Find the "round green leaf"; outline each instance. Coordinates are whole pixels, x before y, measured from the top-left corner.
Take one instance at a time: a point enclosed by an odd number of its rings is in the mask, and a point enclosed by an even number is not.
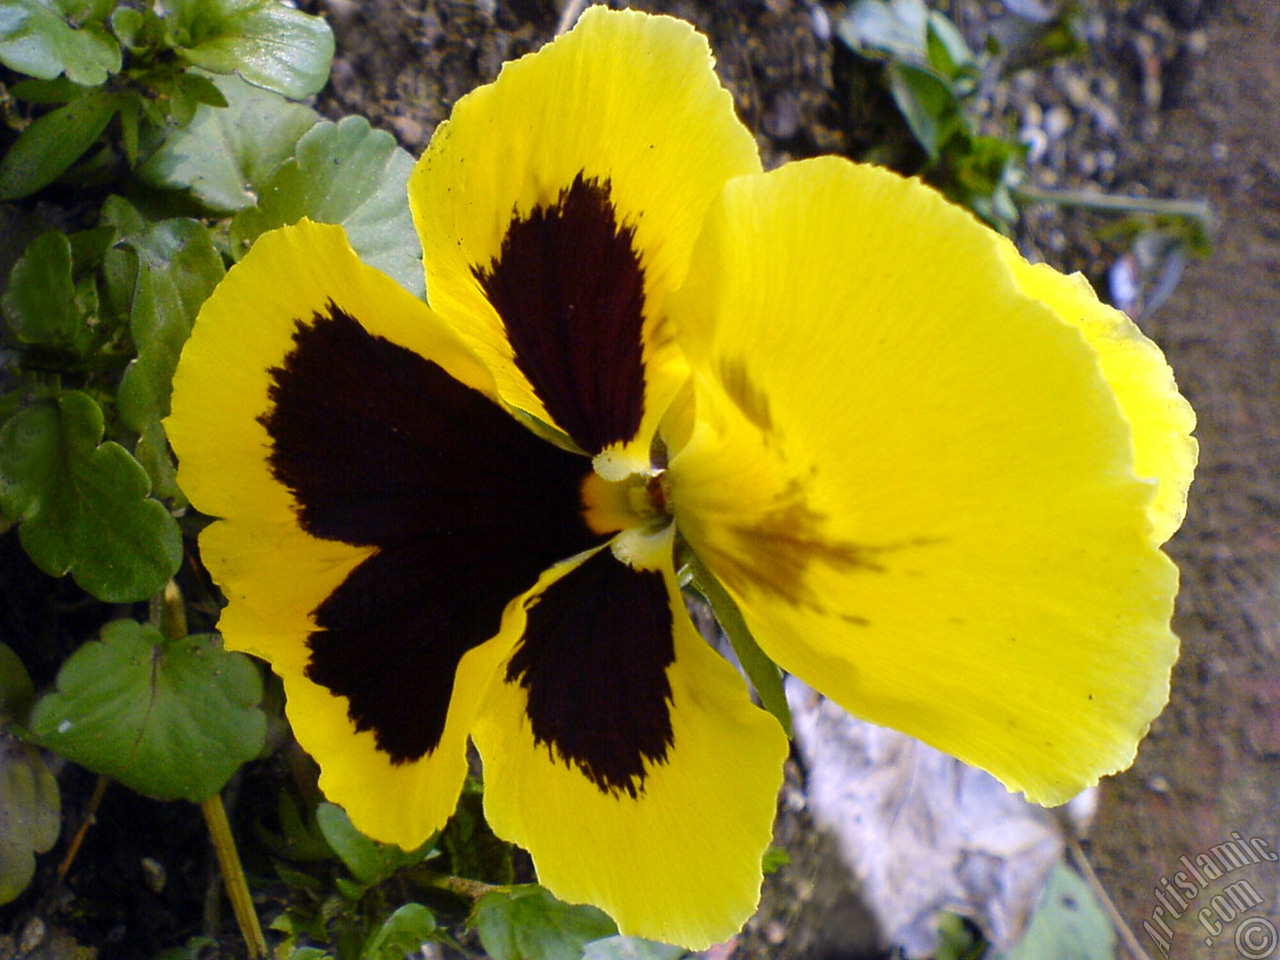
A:
[[[15,652],[6,644],[0,643],[0,725],[16,719],[23,723],[34,693],[34,687],[24,664]]]
[[[414,162],[389,133],[371,128],[365,118],[350,116],[338,122],[319,122],[298,141],[295,158],[281,166],[264,186],[257,206],[238,212],[231,225],[232,253],[239,259],[261,233],[277,227],[292,224],[305,216],[315,221],[344,226],[350,243],[362,260],[382,270],[415,295],[423,296],[424,284],[420,245],[408,207],[406,185]]]
[[[401,868],[421,862],[434,848],[434,838],[430,838],[422,846],[408,852],[395,845],[377,842],[366,837],[356,829],[343,809],[333,803],[323,802],[316,809],[316,820],[322,835],[356,880],[363,884],[371,885],[388,878]]]
[[[102,89],[90,89],[73,101],[39,117],[24,129],[0,163],[0,199],[19,199],[35,192],[50,184],[90,149],[119,107],[119,97]]]
[[[116,620],[103,627],[100,641],[87,642],[66,661],[57,676],[57,689],[38,701],[32,713],[31,730],[47,747],[92,770],[113,777],[138,792],[161,799],[184,799],[197,803],[217,793],[240,765],[257,755],[265,737],[266,718],[257,706],[263,693],[260,672],[244,654],[225,652],[217,635],[194,635],[166,641],[155,627],[129,620]]]
[[[68,391],[59,400],[37,403],[18,412],[0,430],[0,508],[6,518],[20,520],[20,540],[34,563],[54,577],[70,572],[83,589],[107,603],[137,601],[158,592],[177,569],[183,552],[177,523],[161,503],[148,497],[150,483],[144,470],[125,449],[113,442],[102,443],[103,415],[96,403],[82,392]]]
[[[11,272],[9,286],[0,302],[5,316],[17,340],[26,344],[68,345],[73,342],[80,328],[81,314],[76,304],[72,265],[72,250],[67,236],[59,231],[51,231],[38,236],[25,250]]]
[[[57,782],[36,749],[7,736],[0,736],[0,905],[12,901],[26,888],[34,873],[34,853],[47,851],[55,844],[60,831],[60,796]]]
[[[228,103],[225,109],[203,104],[197,108],[190,125],[174,130],[156,153],[139,167],[135,174],[145,183],[164,188],[189,190],[196,200],[215,213],[228,213],[253,206],[264,183],[294,152],[300,138],[318,122],[318,113],[305,106],[289,102],[277,94],[257,88],[235,77],[216,77],[212,82]]]
[[[121,68],[121,52],[117,43],[103,28],[100,22],[84,22],[101,19],[97,14],[103,3],[88,4],[75,0],[4,0],[0,5],[0,62],[18,72],[43,79],[52,79],[63,73],[76,83],[88,86],[99,85]]]
[[[1081,877],[1062,863],[1057,863],[1050,874],[1039,904],[1019,943],[1006,953],[999,956],[999,960],[1108,960],[1116,955],[1116,932],[1089,884]]]
[[[165,6],[170,33],[181,56],[194,65],[215,73],[237,73],[248,82],[294,99],[302,99],[318,92],[326,83],[334,51],[333,35],[325,21],[272,0],[173,0]]]
[[[605,914],[593,906],[565,904],[539,885],[521,885],[500,888],[487,893],[476,902],[469,922],[477,931],[482,945],[494,960],[581,960],[586,943],[617,934],[616,924]]]
[[[388,917],[377,930],[372,933],[361,952],[361,960],[401,960],[405,956],[418,953],[425,942],[435,939],[437,925],[434,916],[426,906],[415,903],[406,903]]]
[[[195,220],[171,219],[152,226],[140,235],[126,240],[123,244],[138,253],[139,262],[130,314],[130,328],[138,355],[127,369],[118,392],[118,410],[125,423],[142,435],[150,424],[168,415],[174,369],[200,307],[226,272],[209,230]]]

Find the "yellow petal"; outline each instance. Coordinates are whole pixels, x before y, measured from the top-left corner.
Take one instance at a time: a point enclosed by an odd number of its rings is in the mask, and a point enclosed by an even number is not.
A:
[[[173,412],[166,422],[166,431],[179,457],[179,483],[185,493],[203,512],[226,519],[240,515],[292,523],[294,504],[289,492],[274,479],[264,456],[270,440],[258,417],[268,408],[272,369],[280,365],[293,344],[297,324],[325,311],[333,298],[371,332],[437,361],[458,381],[496,397],[491,375],[447,328],[432,317],[431,311],[382,273],[359,262],[340,227],[305,222],[264,235],[203,306],[174,378]]]
[[[1195,426],[1195,412],[1177,389],[1171,369],[1160,351],[1124,313],[1100,302],[1086,279],[1080,274],[1066,276],[1044,264],[1030,265],[1020,256],[1011,242],[1004,242],[1000,248],[1020,290],[1077,326],[1097,353],[1099,364],[1133,432],[1135,473],[1156,482],[1157,489],[1149,507],[1154,541],[1162,544],[1178,529],[1185,515],[1187,492],[1197,460],[1198,446],[1191,433]]]
[[[609,387],[643,361],[643,390],[603,398],[614,406],[643,407],[634,436],[609,441],[619,430],[598,430],[609,448],[604,469],[615,478],[648,466],[649,444],[658,417],[685,374],[664,319],[664,297],[681,282],[705,210],[727,178],[760,169],[754,141],[735,116],[730,96],[716,79],[707,42],[686,23],[671,18],[591,7],[573,30],[534,54],[505,65],[497,81],[462,98],[437,132],[410,180],[410,202],[423,243],[429,301],[463,336],[495,373],[503,399],[573,434],[569,408],[592,406],[586,416],[600,415],[596,386]],[[575,294],[586,301],[610,296],[616,273],[627,273],[616,257],[606,258],[604,276],[596,276],[600,243],[561,232],[546,238],[542,257],[502,258],[513,225],[546,215],[555,222],[574,183],[591,185],[620,230],[631,231],[630,243],[643,273],[642,331],[619,322],[597,304],[604,333],[599,344],[564,347],[573,354],[567,366],[560,362],[563,350],[523,345],[524,361],[515,360],[504,322],[486,293],[480,277],[500,261],[504,270],[538,274],[531,261],[540,259],[553,278],[509,277],[513,300],[527,304],[545,286],[549,302],[587,282],[574,271],[591,273],[589,289]],[[552,303],[549,312],[519,325],[559,331],[572,303]],[[585,449],[591,438],[575,437]]]
[[[503,613],[501,628],[493,638],[464,654],[456,671],[446,724],[438,748],[420,759],[406,763],[393,763],[371,733],[353,730],[344,701],[300,674],[287,669],[279,671],[285,683],[289,719],[300,744],[321,764],[320,788],[330,800],[343,806],[357,828],[368,836],[409,849],[419,846],[431,833],[443,827],[454,810],[467,773],[466,745],[486,690],[509,655],[524,626],[524,606],[585,559],[585,555],[550,567],[524,596],[513,598]]]
[[[495,681],[478,717],[474,738],[485,764],[486,816],[497,834],[529,849],[541,882],[563,900],[596,904],[615,918],[621,931],[699,949],[733,935],[751,914],[759,898],[762,856],[768,844],[787,741],[776,721],[750,703],[742,679],[694,630],[671,572],[635,571],[619,563],[606,550],[555,585],[530,612],[530,635]],[[651,644],[666,642],[666,703],[653,686]],[[627,645],[626,663],[591,664],[611,642]],[[657,620],[671,633],[644,638],[633,625]],[[665,739],[652,740],[654,723],[669,721]],[[549,604],[555,608],[540,625],[540,610]]]
[[[582,483],[591,475],[590,460],[546,443],[520,425],[498,402],[490,373],[428,308],[354,256],[341,229],[306,223],[262,236],[204,306],[178,368],[168,430],[180,459],[179,481],[197,508],[222,517],[201,533],[202,558],[229,601],[219,623],[228,648],[249,651],[270,661],[285,682],[288,713],[299,741],[322,767],[321,787],[370,836],[412,848],[450,816],[466,774],[466,741],[479,699],[516,636],[503,633],[507,611],[555,564],[605,541],[583,518]]]
[[[759,642],[781,665],[868,720],[898,728],[987,770],[1040,803],[1056,803],[1132,760],[1138,741],[1165,702],[1178,643],[1169,628],[1177,571],[1153,543],[1148,515],[1154,484],[1135,475],[1131,426],[1080,327],[1029,296],[1010,271],[1001,239],[920,184],[829,157],[732,182],[711,214],[684,287],[670,305],[690,358],[698,420],[668,470],[668,502],[691,545],[730,591]]]

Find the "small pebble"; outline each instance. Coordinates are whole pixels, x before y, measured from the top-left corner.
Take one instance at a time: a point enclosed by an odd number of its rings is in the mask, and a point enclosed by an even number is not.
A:
[[[1037,126],[1024,126],[1019,130],[1018,140],[1027,147],[1026,163],[1030,166],[1037,165],[1043,158],[1046,152],[1048,144],[1048,139],[1045,135],[1044,131]]]
[[[143,873],[144,883],[151,892],[158,894],[162,893],[167,884],[167,876],[164,866],[157,860],[150,857],[143,857],[140,862]]]
[[[1066,94],[1072,105],[1079,109],[1085,108],[1092,99],[1087,81],[1083,76],[1072,73],[1066,76],[1064,84]]]
[[[784,90],[774,97],[763,118],[762,126],[769,136],[777,140],[788,140],[795,136],[801,127],[802,119],[797,98],[790,90]]]
[[[398,138],[405,147],[412,150],[423,146],[426,141],[426,134],[423,125],[415,119],[407,116],[395,116],[388,119],[388,123],[394,130]]]
[[[832,36],[832,30],[830,18],[824,7],[818,4],[812,4],[809,8],[813,32],[817,40],[824,44],[830,41]]]
[[[1043,126],[1046,136],[1051,140],[1060,140],[1071,126],[1071,114],[1065,107],[1055,106],[1046,113]]]
[[[1226,143],[1218,142],[1211,145],[1210,150],[1210,155],[1213,160],[1220,163],[1227,161],[1230,154],[1230,148]]]
[[[1167,777],[1161,774],[1157,774],[1150,777],[1147,782],[1148,788],[1158,794],[1168,794],[1172,788],[1171,784]]]
[[[28,920],[22,929],[18,942],[19,953],[24,954],[32,952],[44,942],[46,934],[46,927],[42,919],[37,916]]]

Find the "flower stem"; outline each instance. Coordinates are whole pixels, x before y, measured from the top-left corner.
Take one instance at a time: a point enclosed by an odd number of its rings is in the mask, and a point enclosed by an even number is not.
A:
[[[1147,214],[1156,216],[1184,218],[1193,221],[1207,234],[1214,229],[1214,217],[1210,205],[1205,200],[1177,200],[1113,195],[1091,190],[1048,189],[1024,184],[1013,188],[1011,192],[1019,204],[1044,203],[1066,208],[1080,208],[1104,212],[1128,214]]]
[[[680,563],[692,573],[692,586],[706,599],[766,710],[777,718],[788,737],[792,736],[791,716],[779,669],[756,642],[737,605],[722,585],[690,548],[680,552]]]
[[[411,881],[421,886],[442,891],[470,901],[475,901],[499,887],[476,880],[440,873],[426,868],[410,868],[407,875]]]
[[[227,894],[246,945],[250,960],[264,960],[267,956],[267,945],[252,902],[220,793],[216,793],[201,803],[201,809],[209,829]]]

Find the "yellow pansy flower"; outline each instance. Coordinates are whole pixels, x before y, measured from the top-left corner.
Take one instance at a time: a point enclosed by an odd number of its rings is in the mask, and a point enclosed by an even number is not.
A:
[[[1192,415],[1158,349],[1081,281],[1023,261],[1009,243],[917,182],[832,157],[793,163],[767,174],[714,73],[706,40],[677,19],[590,8],[575,28],[458,102],[414,170],[408,195],[423,247],[429,306],[357,259],[340,228],[305,222],[264,235],[204,306],[178,368],[168,428],[190,502],[218,519],[201,534],[202,558],[229,601],[219,625],[228,647],[264,657],[283,679],[295,735],[321,765],[321,787],[368,836],[412,848],[445,823],[460,796],[469,737],[484,760],[486,813],[496,833],[529,849],[542,882],[562,898],[602,906],[625,932],[701,947],[732,934],[756,906],[787,739],[690,623],[672,559],[677,542],[691,548],[728,591],[762,648],[780,665],[864,718],[904,730],[985,769],[1038,802],[1057,803],[1132,760],[1137,743],[1165,701],[1178,643],[1168,627],[1178,575],[1159,546],[1180,523],[1195,456]]]

